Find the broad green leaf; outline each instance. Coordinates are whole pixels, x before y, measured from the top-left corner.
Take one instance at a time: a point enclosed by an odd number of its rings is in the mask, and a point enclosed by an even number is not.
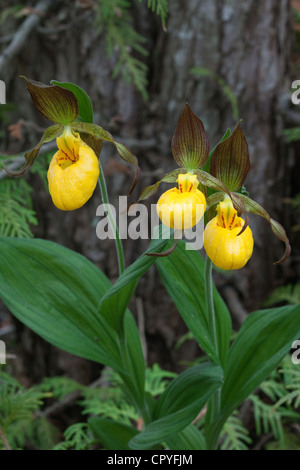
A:
[[[107,292],[102,298],[98,309],[100,313],[101,317],[105,318],[108,323],[113,329],[120,330],[122,327],[122,319],[129,302],[130,301],[135,290],[140,277],[153,265],[157,258],[151,256],[147,256],[147,253],[156,252],[161,252],[168,248],[172,242],[168,239],[160,239],[152,240],[146,252],[142,255],[130,266],[123,272],[116,282]]]
[[[145,362],[142,349],[140,337],[136,323],[130,312],[126,310],[124,318],[124,335],[121,336],[120,341],[123,343],[121,347],[123,363],[124,365],[124,372],[121,374],[124,381],[129,389],[129,392],[139,400],[140,404],[143,403],[145,380]]]
[[[171,382],[158,400],[154,412],[154,421],[147,425],[143,431],[135,436],[130,442],[129,446],[133,449],[142,449],[149,448],[163,441],[187,427],[197,416],[209,398],[220,386],[222,382],[222,369],[218,366],[206,363],[198,366],[192,367],[182,373]]]
[[[224,366],[226,362],[231,332],[231,322],[230,315],[224,302],[214,287],[214,294],[213,292],[216,315],[217,336],[219,351],[219,356],[217,356],[209,330],[209,321],[206,308],[204,281],[204,260],[200,254],[193,250],[186,250],[185,242],[179,241],[176,249],[169,257],[157,259],[156,264],[163,282],[170,296],[174,302],[180,314],[202,349],[204,350],[213,361]]]
[[[206,450],[206,443],[205,438],[203,434],[195,425],[191,424],[192,425],[187,426],[183,431],[166,439],[166,443],[169,450]]]
[[[27,78],[23,76],[20,77],[25,80],[27,88],[31,96],[34,105],[41,115],[52,122],[64,125],[68,125],[77,119],[78,115],[78,103],[74,94],[70,91],[61,87],[52,85],[50,86],[44,84]]]
[[[75,84],[67,82],[60,82],[52,79],[51,84],[61,87],[70,91],[74,94],[77,100],[78,104],[78,109],[79,113],[77,119],[83,122],[93,123],[93,109],[91,101],[87,93],[79,86]]]
[[[73,354],[102,363],[122,371],[122,359],[119,354],[117,333],[110,328],[106,321],[97,314],[97,307],[100,299],[111,286],[110,282],[102,272],[84,257],[68,249],[49,241],[36,239],[32,240],[13,238],[0,238],[0,297],[14,315],[22,322],[50,343]]]
[[[128,446],[128,442],[138,433],[138,430],[131,426],[114,421],[103,418],[93,417],[88,420],[89,424],[97,441],[107,450],[131,450]]]
[[[236,128],[228,138],[220,142],[214,152],[211,159],[210,170],[211,174],[222,181],[231,191],[237,191],[242,186],[247,175],[250,169],[250,162],[248,146],[246,139],[239,124],[237,124]]]
[[[175,132],[172,141],[172,150],[173,156],[178,166],[186,168],[190,170],[203,167],[209,156],[209,140],[204,128],[202,121],[194,114],[187,103],[184,110],[179,118]]]
[[[293,306],[288,306],[257,311],[250,314],[244,323],[233,344],[229,352],[228,361],[225,372],[225,380],[222,392],[222,407],[228,406],[232,407],[245,399],[265,378],[288,352],[294,340],[300,337],[300,304]]]
[[[252,393],[280,362],[290,349],[293,341],[300,337],[300,304],[293,306],[288,306],[258,311],[251,313],[243,324],[230,350],[224,374],[224,385],[222,389],[221,406],[221,410],[219,414],[211,425],[207,425],[206,432],[209,441],[217,434],[230,414]]]
[[[7,168],[3,166],[7,173],[11,176],[21,176],[31,167],[34,162],[35,158],[38,156],[40,149],[44,143],[50,142],[62,134],[63,130],[63,126],[59,125],[54,125],[49,127],[45,130],[43,135],[38,144],[31,150],[25,153],[25,160],[26,162],[24,167],[20,170],[16,172],[10,172]]]

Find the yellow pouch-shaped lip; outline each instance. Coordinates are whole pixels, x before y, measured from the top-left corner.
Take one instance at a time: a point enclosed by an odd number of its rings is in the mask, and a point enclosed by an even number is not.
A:
[[[93,193],[96,186],[99,175],[99,166],[98,159],[92,149],[84,143],[79,134],[71,131],[71,129],[67,127],[62,135],[57,138],[58,150],[52,158],[47,174],[49,186],[49,191],[55,206],[60,209],[67,211],[76,209],[81,207],[89,200]]]
[[[196,175],[186,174],[180,174],[178,177],[178,188],[173,188],[162,194],[157,204],[157,212],[163,224],[169,227],[181,230],[189,229],[196,225],[204,215],[206,204],[205,195],[197,188],[199,184]]]
[[[205,228],[204,233],[204,247],[208,256],[217,267],[227,270],[241,269],[248,261],[252,254],[254,245],[252,232],[249,226],[239,235],[245,222],[242,218],[237,215],[237,211],[233,208],[231,200],[226,197],[224,201],[219,203],[217,210],[218,215],[210,221]]]

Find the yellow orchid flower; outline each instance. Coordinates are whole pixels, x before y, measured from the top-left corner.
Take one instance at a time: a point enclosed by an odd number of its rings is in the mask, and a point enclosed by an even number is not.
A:
[[[241,269],[248,261],[252,255],[254,242],[253,241],[252,232],[248,225],[242,233],[241,232],[245,222],[242,218],[238,216],[229,197],[225,196],[224,200],[217,205],[217,216],[212,219],[206,226],[204,232],[204,247],[208,256],[216,266],[225,270]]]
[[[158,201],[157,206],[157,212],[163,224],[169,227],[182,230],[191,228],[197,224],[204,215],[206,204],[205,196],[198,188],[199,183],[196,176],[189,173],[179,175],[177,180],[179,188],[175,187],[164,192]]]
[[[98,159],[95,153],[81,138],[78,132],[72,131],[70,127],[66,126],[63,133],[56,139],[58,150],[52,158],[47,174],[49,186],[49,191],[55,206],[61,210],[70,211],[81,207],[89,200],[93,193],[96,186],[99,175],[99,164]]]

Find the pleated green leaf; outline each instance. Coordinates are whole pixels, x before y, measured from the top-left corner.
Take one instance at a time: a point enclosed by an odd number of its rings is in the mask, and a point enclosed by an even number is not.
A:
[[[36,239],[32,240],[2,237],[0,241],[0,297],[13,314],[22,322],[50,343],[64,350],[76,355],[102,363],[122,371],[122,359],[119,352],[117,334],[97,312],[97,308],[100,299],[111,286],[110,282],[102,272],[84,257],[66,248],[49,241]]]
[[[163,282],[170,296],[174,302],[180,314],[188,327],[201,347],[213,361],[224,366],[226,362],[231,332],[231,321],[229,312],[224,302],[215,287],[213,292],[216,315],[216,320],[217,336],[219,351],[219,355],[216,353],[210,333],[205,299],[204,276],[204,260],[198,252],[193,250],[186,250],[184,242],[179,241],[177,247],[172,254],[167,257],[157,259],[156,264]]]
[[[147,425],[143,431],[135,436],[128,445],[133,449],[147,449],[163,441],[187,427],[197,416],[209,398],[221,385],[223,372],[221,367],[208,363],[192,367],[181,374],[170,383],[158,400],[154,412],[154,421]]]
[[[224,384],[222,389],[221,406],[220,412],[212,423],[206,425],[206,436],[209,442],[213,442],[228,417],[262,382],[280,362],[290,349],[294,340],[300,338],[300,303],[299,305],[262,310],[251,313],[244,323],[235,340],[230,350],[224,374]]]
[[[203,434],[195,425],[191,424],[182,431],[176,435],[173,435],[165,440],[169,450],[206,450],[206,443],[205,438]]]
[[[94,435],[99,443],[103,446],[105,450],[131,450],[128,446],[128,442],[138,433],[138,430],[131,426],[104,418],[93,417],[88,420],[89,424],[92,430]]]
[[[105,318],[112,328],[119,329],[122,324],[124,314],[130,300],[135,290],[140,277],[154,264],[157,258],[151,256],[147,256],[147,253],[156,252],[163,252],[173,243],[168,239],[160,238],[152,240],[146,252],[141,256],[130,266],[123,272],[116,282],[106,293],[101,300],[98,309],[101,317]],[[166,232],[165,228],[161,226],[162,233]]]
[[[300,305],[299,305],[262,310],[251,313],[244,323],[232,346],[228,357],[228,361],[225,372],[225,380],[222,392],[222,408],[229,407],[235,407],[249,395],[265,378],[288,352],[294,340],[300,338]]]

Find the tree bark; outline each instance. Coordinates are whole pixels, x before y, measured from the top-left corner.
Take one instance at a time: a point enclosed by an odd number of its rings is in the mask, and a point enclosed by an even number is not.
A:
[[[283,100],[290,90],[289,68],[292,36],[290,0],[223,0],[171,0],[166,33],[157,19],[143,4],[133,4],[132,13],[140,33],[146,36],[150,53],[147,59],[150,100],[145,102],[132,86],[125,84],[120,76],[116,79],[111,79],[117,56],[107,57],[105,35],[95,28],[95,9],[81,9],[80,2],[66,0],[53,3],[52,8],[31,33],[22,49],[10,62],[10,67],[2,71],[8,90],[8,100],[18,105],[14,118],[35,122],[42,127],[49,125],[35,111],[19,74],[47,83],[53,79],[73,82],[83,87],[91,97],[94,106],[95,122],[108,129],[116,136],[134,139],[130,149],[137,154],[143,173],[138,189],[155,182],[159,176],[177,166],[171,156],[171,140],[178,118],[187,102],[204,123],[213,148],[229,126],[232,130],[237,122],[230,103],[218,78],[222,79],[236,97],[239,108],[238,116],[249,144],[252,168],[246,182],[250,196],[265,207],[274,218],[283,221],[283,197],[289,195],[287,183],[291,169],[286,164],[286,149],[282,142],[281,131],[284,125],[280,110],[289,104]],[[100,201],[98,192],[82,210],[67,215],[55,209],[44,189],[38,188],[33,200],[42,219],[36,235],[56,241],[83,253],[95,262],[113,281],[117,276],[117,264],[112,241],[99,242],[91,222],[95,216],[95,210]],[[234,285],[244,305],[249,311],[261,306],[262,301],[285,271],[280,267],[275,267],[271,264],[280,257],[281,243],[275,239],[266,221],[253,215],[250,222],[255,238],[254,254],[247,267],[226,277],[216,276],[220,286]],[[185,329],[174,308],[159,284],[153,267],[141,281],[136,294],[144,300],[144,312],[147,318],[147,330],[150,362],[161,362],[161,354],[173,350],[163,365],[171,368],[182,357],[182,352],[174,352],[174,345]],[[111,202],[116,203],[118,194],[125,194],[130,185],[127,169],[120,167],[122,171],[111,173],[111,166],[106,168]],[[36,144],[40,135],[25,130],[22,141],[18,143],[6,135],[1,144],[2,149],[21,151]],[[125,244],[127,264],[133,261],[147,246],[149,242],[127,240]],[[105,144],[101,155],[104,165],[115,156],[114,148]],[[211,74],[197,77],[190,72],[193,67],[201,67]],[[184,357],[191,360],[195,352],[193,347],[185,346]]]
[[[222,78],[236,96],[239,107],[239,119],[249,145],[251,162],[251,170],[245,183],[251,197],[268,210],[272,217],[282,222],[283,198],[287,196],[289,188],[284,185],[289,169],[286,164],[286,149],[282,144],[281,133],[284,124],[279,110],[283,98],[288,94],[291,84],[289,73],[292,35],[290,2],[286,0],[269,0],[262,2],[251,0],[202,1],[192,0],[187,2],[175,0],[172,6],[160,64],[156,70],[156,91],[158,95],[164,128],[171,137],[177,118],[187,101],[195,112],[204,122],[212,147],[217,143],[229,126],[232,130],[238,121],[233,118],[232,108],[217,80],[209,76],[196,78],[189,71],[196,66],[206,69]],[[256,216],[251,216],[251,227],[254,233],[255,243],[254,254],[246,268],[238,272],[237,279],[250,308],[257,308],[274,285],[275,279],[282,276],[282,267],[274,267],[272,263],[279,259],[283,245],[275,239],[267,222]]]

